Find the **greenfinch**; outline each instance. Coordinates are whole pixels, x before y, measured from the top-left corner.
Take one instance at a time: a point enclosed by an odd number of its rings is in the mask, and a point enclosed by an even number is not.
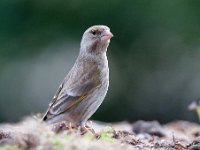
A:
[[[106,53],[111,39],[113,35],[110,31],[109,27],[102,25],[96,25],[87,29],[83,34],[80,46],[80,51],[74,65],[62,82],[53,98],[53,100],[50,104],[48,109],[43,118],[43,121],[50,123],[57,123],[63,121],[79,126],[85,126],[87,121],[96,111],[101,104],[105,97],[109,86],[109,70],[107,57]]]
[[[200,121],[200,98],[197,98],[193,100],[188,107],[189,110],[194,110],[198,113],[197,114]]]

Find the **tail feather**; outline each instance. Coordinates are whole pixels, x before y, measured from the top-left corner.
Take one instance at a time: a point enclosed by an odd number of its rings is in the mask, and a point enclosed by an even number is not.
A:
[[[42,119],[43,121],[47,121],[48,118],[47,115],[44,115]]]
[[[47,111],[44,115],[42,119],[42,121],[48,121],[50,117],[51,116],[53,116],[49,113],[48,109]]]

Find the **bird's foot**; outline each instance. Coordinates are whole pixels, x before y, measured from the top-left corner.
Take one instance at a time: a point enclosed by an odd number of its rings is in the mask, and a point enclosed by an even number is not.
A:
[[[78,129],[78,133],[81,135],[85,135],[87,133],[91,133],[94,137],[98,139],[99,138],[99,134],[96,133],[94,129],[88,126],[79,126]]]
[[[75,125],[70,122],[71,123],[63,122],[59,122],[61,123],[54,124],[53,129],[52,130],[57,133],[59,133],[63,131],[72,131],[78,129],[78,126]]]
[[[85,125],[87,126],[78,126],[70,122],[62,122],[54,124],[53,128],[52,130],[57,133],[60,133],[64,131],[68,131],[70,133],[75,132],[73,133],[77,133],[81,135],[85,135],[87,133],[92,133],[90,134],[94,135],[95,138],[98,138],[99,136],[92,127]]]

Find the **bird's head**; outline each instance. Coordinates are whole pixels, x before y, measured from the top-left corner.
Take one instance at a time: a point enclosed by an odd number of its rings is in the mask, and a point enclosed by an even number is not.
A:
[[[189,110],[196,110],[198,106],[199,108],[200,106],[200,98],[197,98],[193,100],[188,107]]]
[[[195,110],[197,113],[200,121],[200,98],[197,98],[193,100],[188,107],[189,110]]]
[[[96,25],[87,29],[84,33],[82,37],[81,44],[81,51],[92,53],[99,53],[106,52],[108,46],[110,42],[110,40],[113,36],[114,35],[110,32],[110,28],[106,26],[102,25]]]

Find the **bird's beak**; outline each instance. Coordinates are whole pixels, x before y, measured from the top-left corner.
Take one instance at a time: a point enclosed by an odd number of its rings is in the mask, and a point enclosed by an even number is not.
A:
[[[101,41],[105,41],[110,40],[113,36],[113,35],[109,30],[105,30],[101,35],[100,39],[101,37]]]
[[[194,102],[192,102],[188,107],[189,110],[195,110],[197,108],[197,104]]]

